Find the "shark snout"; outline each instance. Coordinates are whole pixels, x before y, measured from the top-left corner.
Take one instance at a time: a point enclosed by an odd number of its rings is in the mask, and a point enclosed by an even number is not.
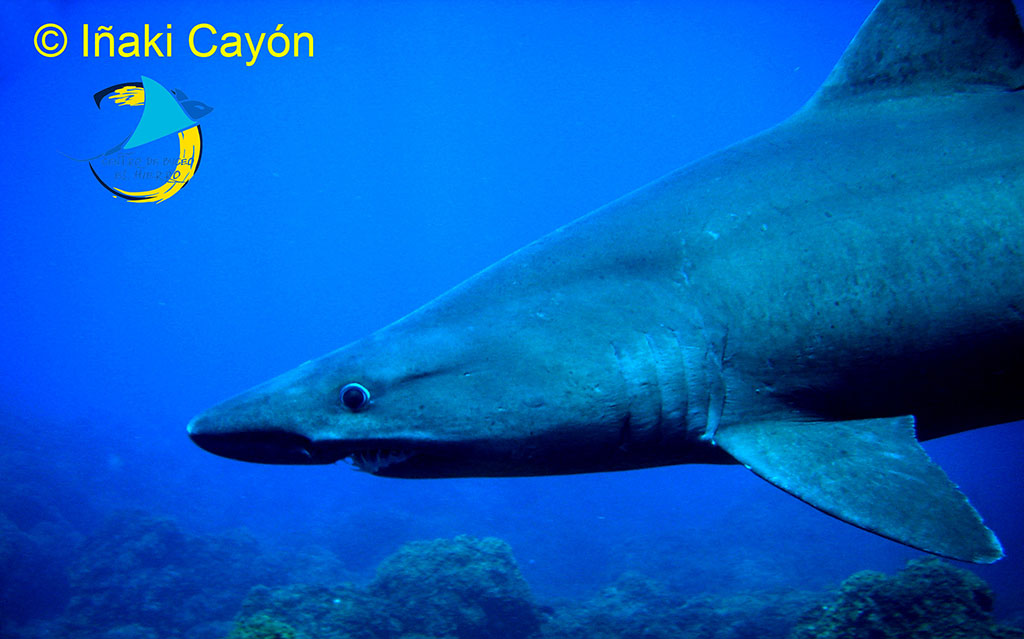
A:
[[[203,450],[220,456],[243,461],[268,464],[316,464],[333,463],[337,458],[327,458],[318,452],[311,439],[299,434],[278,430],[251,430],[233,431],[225,430],[219,426],[215,417],[202,414],[193,419],[187,426],[187,431],[192,441]]]

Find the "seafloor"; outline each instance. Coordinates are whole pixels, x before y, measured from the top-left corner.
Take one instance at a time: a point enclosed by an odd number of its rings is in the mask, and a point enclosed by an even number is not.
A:
[[[886,639],[1023,638],[1023,631],[993,620],[994,594],[987,584],[972,573],[937,559],[912,560],[895,576],[866,571],[853,574],[833,591],[774,590],[688,594],[638,573],[626,573],[585,600],[537,601],[521,573],[509,545],[500,539],[464,537],[407,543],[378,565],[373,579],[357,584],[331,551],[312,549],[299,553],[268,550],[246,533],[200,537],[183,532],[173,520],[129,510],[112,517],[88,539],[75,538],[57,522],[41,520],[27,532],[0,514],[0,635],[12,639],[71,637],[83,639],[646,639],[675,638],[714,639]]]

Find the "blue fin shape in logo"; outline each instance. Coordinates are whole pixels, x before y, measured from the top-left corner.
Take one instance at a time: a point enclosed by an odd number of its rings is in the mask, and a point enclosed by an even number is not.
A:
[[[130,149],[195,126],[196,122],[186,116],[175,97],[166,89],[153,79],[142,76],[145,98],[144,109],[139,122],[130,138],[124,145],[123,149]]]

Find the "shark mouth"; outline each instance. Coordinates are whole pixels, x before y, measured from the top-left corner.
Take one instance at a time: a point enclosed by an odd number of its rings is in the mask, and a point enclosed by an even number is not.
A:
[[[415,455],[414,451],[398,449],[373,449],[353,452],[347,455],[342,459],[352,465],[353,469],[374,474],[392,465],[406,461]]]

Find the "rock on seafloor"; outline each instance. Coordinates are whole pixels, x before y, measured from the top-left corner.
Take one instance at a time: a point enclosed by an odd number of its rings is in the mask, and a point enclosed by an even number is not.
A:
[[[407,637],[473,639],[488,637],[522,639],[536,635],[539,625],[539,613],[508,545],[499,539],[460,537],[408,543],[379,565],[376,576],[366,589],[350,585],[331,587],[289,586],[272,590],[265,588],[254,589],[246,600],[231,639],[300,639],[309,638],[370,639]]]
[[[860,571],[844,581],[833,601],[808,612],[792,633],[791,639],[1024,639],[1024,631],[996,624],[992,616],[995,596],[988,585],[974,573],[952,566],[938,558],[911,560],[904,569],[892,576],[872,571]]]
[[[821,602],[822,594],[790,590],[751,593],[707,594],[687,597],[677,593],[663,584],[636,573],[627,573],[585,602],[566,602],[554,608],[543,626],[542,639],[618,639],[622,638],[667,639],[685,638],[716,639],[784,639],[793,625],[793,620],[804,610]]]

